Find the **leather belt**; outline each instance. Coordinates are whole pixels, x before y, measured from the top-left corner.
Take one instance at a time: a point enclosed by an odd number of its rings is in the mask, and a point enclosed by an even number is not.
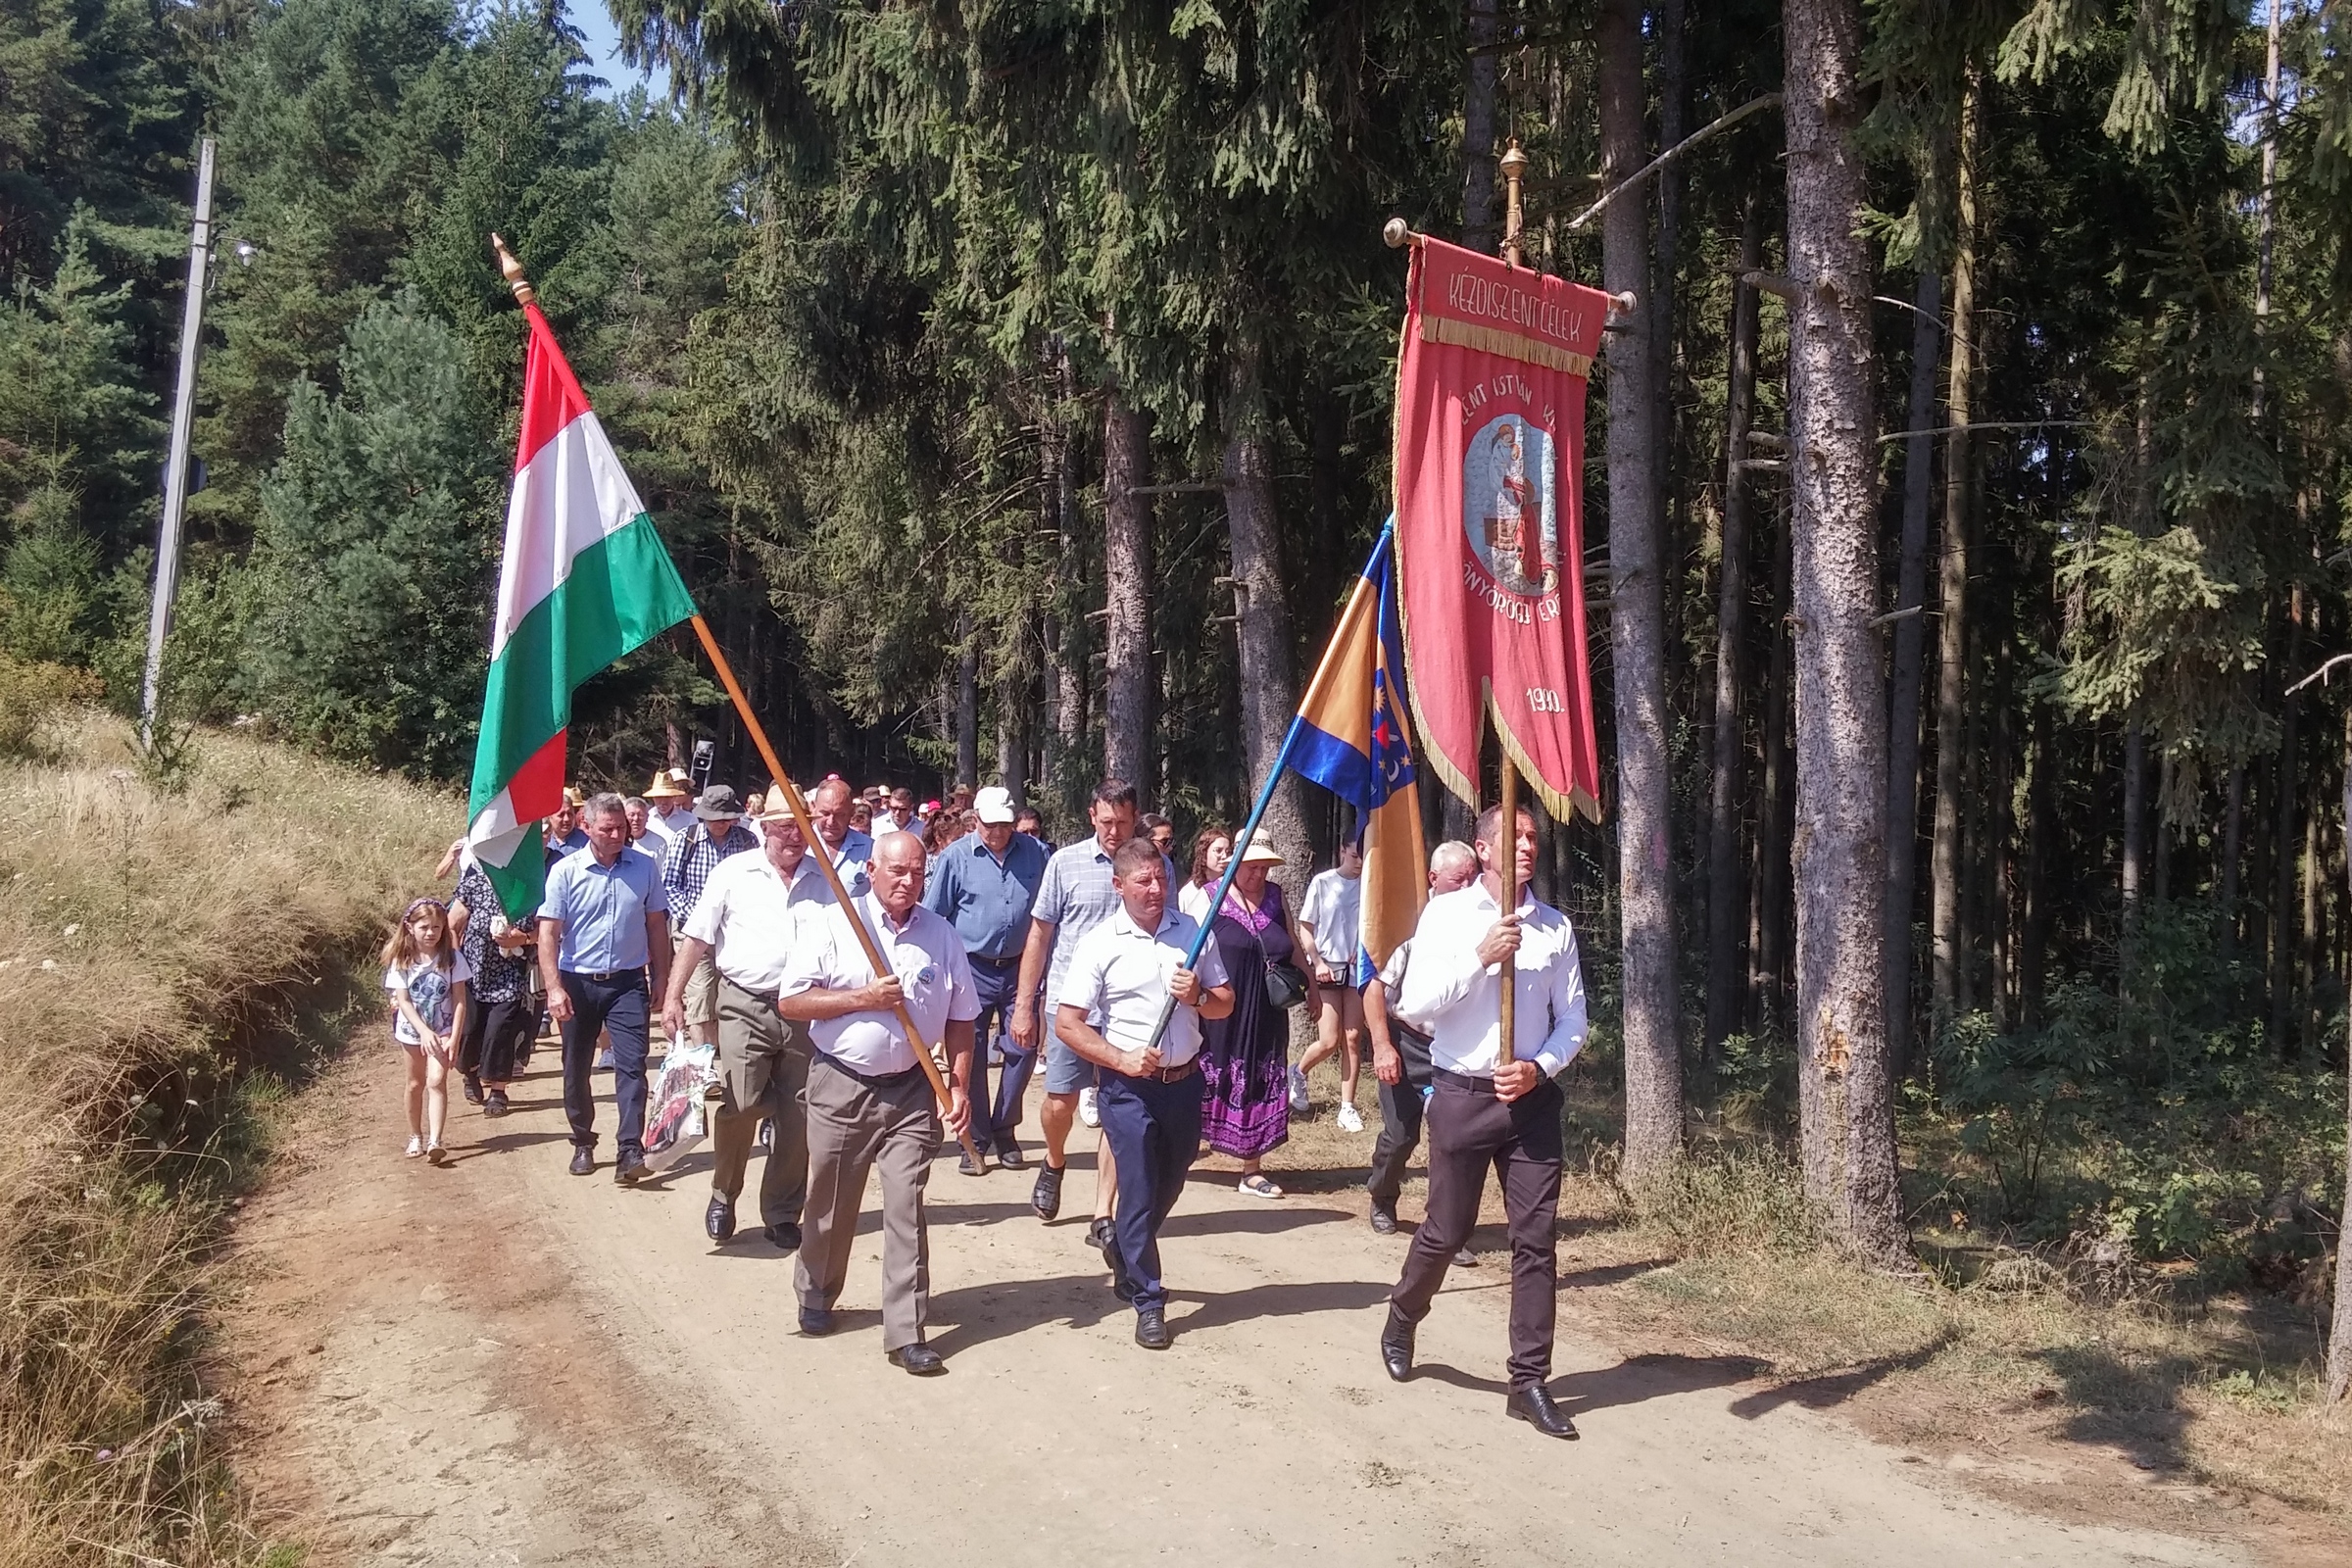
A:
[[[877,1075],[864,1073],[848,1065],[829,1054],[820,1051],[815,1054],[818,1059],[868,1088],[877,1090],[893,1088],[916,1076],[920,1070],[919,1065],[894,1073]]]
[[[1494,1088],[1493,1075],[1467,1075],[1445,1069],[1433,1068],[1432,1074],[1433,1082],[1458,1089],[1491,1094]]]
[[[1173,1067],[1164,1067],[1153,1072],[1138,1074],[1114,1073],[1118,1076],[1130,1078],[1139,1081],[1151,1081],[1165,1084],[1172,1084],[1184,1081],[1200,1070],[1200,1062],[1197,1056],[1183,1064]]]
[[[592,982],[609,983],[617,979],[640,978],[644,975],[644,966],[597,972],[585,971],[564,971],[564,973]]]

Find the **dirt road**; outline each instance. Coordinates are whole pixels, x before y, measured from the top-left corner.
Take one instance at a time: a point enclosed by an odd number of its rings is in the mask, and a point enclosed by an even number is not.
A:
[[[1215,1564],[1888,1563],[2213,1564],[2251,1560],[2216,1542],[2039,1519],[1973,1494],[1949,1474],[1776,1396],[1745,1362],[1620,1355],[1578,1338],[1576,1281],[1564,1282],[1556,1388],[1585,1434],[1568,1446],[1502,1418],[1503,1271],[1496,1260],[1456,1273],[1421,1334],[1421,1375],[1402,1387],[1384,1379],[1374,1345],[1403,1242],[1370,1234],[1358,1195],[1247,1200],[1225,1181],[1196,1179],[1166,1230],[1174,1348],[1145,1352],[1083,1240],[1091,1175],[1075,1173],[1063,1221],[1045,1228],[1026,1209],[1029,1177],[1002,1171],[969,1180],[943,1157],[931,1181],[932,1340],[951,1358],[949,1376],[916,1381],[885,1363],[878,1339],[879,1232],[869,1210],[834,1338],[795,1335],[789,1263],[757,1231],[715,1250],[701,1233],[708,1160],[636,1192],[565,1174],[560,1091],[546,1051],[508,1120],[457,1119],[460,1161],[442,1172],[398,1157],[396,1053],[370,1042],[310,1093],[295,1161],[239,1230],[250,1287],[227,1330],[241,1368],[231,1394],[268,1527],[313,1546],[312,1562],[705,1564],[1119,1563],[1164,1558]]]

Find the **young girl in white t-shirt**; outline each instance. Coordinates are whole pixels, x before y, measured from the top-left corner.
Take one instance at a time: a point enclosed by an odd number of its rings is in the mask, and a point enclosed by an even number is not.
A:
[[[453,942],[446,908],[439,901],[426,897],[411,903],[381,954],[387,966],[383,984],[391,999],[395,1039],[405,1048],[408,1069],[406,1103],[411,1135],[405,1152],[408,1157],[425,1156],[436,1167],[448,1162],[442,1137],[447,1111],[446,1077],[457,1056],[466,1022],[470,966]]]

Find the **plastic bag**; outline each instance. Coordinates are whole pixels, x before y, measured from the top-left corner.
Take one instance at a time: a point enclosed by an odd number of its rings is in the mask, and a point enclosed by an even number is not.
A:
[[[656,1172],[668,1169],[708,1136],[707,1093],[718,1080],[715,1046],[673,1038],[652,1088],[644,1136],[644,1162]]]

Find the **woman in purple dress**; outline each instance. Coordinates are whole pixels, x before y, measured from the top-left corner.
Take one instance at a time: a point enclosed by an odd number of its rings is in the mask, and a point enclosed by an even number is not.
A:
[[[1281,856],[1261,836],[1243,849],[1233,884],[1212,924],[1212,934],[1236,993],[1236,1004],[1228,1018],[1204,1021],[1201,1062],[1205,1086],[1202,1109],[1202,1137],[1211,1150],[1243,1161],[1239,1190],[1247,1196],[1275,1199],[1284,1193],[1260,1171],[1261,1157],[1287,1140],[1289,1113],[1287,1087],[1290,1035],[1289,1014],[1268,1001],[1263,976],[1268,963],[1291,960],[1293,941],[1280,886],[1268,884],[1268,868],[1284,863]]]

